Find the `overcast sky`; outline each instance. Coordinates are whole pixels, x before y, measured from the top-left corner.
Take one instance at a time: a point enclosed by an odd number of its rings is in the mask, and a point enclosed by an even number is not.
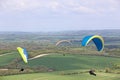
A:
[[[93,29],[91,30],[102,29],[120,29],[120,0],[0,0],[0,31],[33,31],[31,32],[40,31],[50,31],[75,30],[86,30]]]

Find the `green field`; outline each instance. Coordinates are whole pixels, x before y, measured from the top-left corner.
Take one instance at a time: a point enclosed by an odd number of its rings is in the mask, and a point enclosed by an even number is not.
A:
[[[86,73],[85,74],[73,75],[63,75],[59,74],[47,73],[37,73],[33,74],[26,74],[20,75],[6,76],[2,76],[0,79],[1,80],[119,80],[120,78],[120,76],[116,74],[112,74],[106,73],[108,74],[104,73],[96,73],[99,74],[95,77],[96,76],[92,76]]]
[[[20,58],[19,54],[15,52],[14,52],[10,54],[9,53],[5,53],[9,55],[0,56],[0,66],[6,65],[13,61],[14,59],[19,58]]]
[[[56,70],[59,71],[69,70],[84,69],[88,69],[95,68],[102,69],[107,67],[111,67],[112,63],[119,63],[120,61],[120,59],[119,58],[105,57],[96,56],[82,55],[77,54],[75,55],[68,55],[64,56],[61,54],[52,54],[54,55],[45,56],[37,59],[31,60],[30,60],[28,65],[32,67],[32,66],[36,66],[43,65]]]
[[[113,66],[113,64],[119,64],[120,66],[120,59],[118,58],[109,57],[99,56],[82,55],[78,54],[74,55],[71,54],[64,56],[61,54],[50,54],[52,55],[45,56],[37,59],[31,60],[29,60],[29,64],[28,62],[27,66],[32,67],[40,66],[44,66],[48,68],[54,69],[54,71],[50,72],[43,72],[27,74],[12,75],[4,76],[0,76],[0,80],[57,80],[89,80],[119,80],[120,78],[119,74],[113,73],[105,73],[105,69],[108,68],[112,68]],[[1,66],[9,63],[13,60],[19,57],[21,57],[15,53],[7,55],[4,56],[0,56],[0,62]],[[95,69],[96,71],[97,76],[96,77],[91,75],[89,75],[88,70],[90,70],[91,69]],[[18,63],[24,65],[26,65],[22,62]],[[71,74],[74,73],[76,74]]]

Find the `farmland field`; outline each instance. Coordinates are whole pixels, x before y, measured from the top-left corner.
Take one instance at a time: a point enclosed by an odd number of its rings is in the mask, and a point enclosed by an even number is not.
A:
[[[14,75],[6,76],[2,76],[1,75],[0,80],[57,80],[55,79],[62,80],[60,79],[65,80],[107,80],[105,79],[114,80],[119,80],[119,74],[113,73],[107,73],[105,72],[105,68],[112,67],[112,64],[116,63],[119,64],[120,60],[119,58],[106,57],[102,56],[96,56],[80,55],[68,55],[64,56],[60,54],[50,54],[52,55],[48,55],[37,59],[30,60],[28,66],[32,67],[37,66],[43,65],[50,68],[56,70],[51,72],[38,73],[24,74]],[[95,69],[96,71],[97,76],[88,75],[90,74],[87,72],[91,69]],[[10,55],[16,54],[14,53]],[[3,59],[5,57],[4,55]],[[14,60],[14,55],[13,58]],[[22,64],[24,63],[19,63]],[[9,56],[8,54],[7,56]],[[74,73],[76,74],[73,74]]]

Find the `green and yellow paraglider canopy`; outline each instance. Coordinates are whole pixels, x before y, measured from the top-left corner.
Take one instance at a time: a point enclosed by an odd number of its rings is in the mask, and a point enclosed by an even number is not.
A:
[[[28,63],[28,54],[26,49],[25,48],[17,47],[17,49],[22,58],[25,63]]]
[[[93,41],[96,46],[98,51],[102,51],[104,48],[104,41],[102,37],[102,36],[97,35],[93,35],[91,36],[87,36],[84,38],[83,38],[82,42],[82,46],[85,46],[92,41]]]

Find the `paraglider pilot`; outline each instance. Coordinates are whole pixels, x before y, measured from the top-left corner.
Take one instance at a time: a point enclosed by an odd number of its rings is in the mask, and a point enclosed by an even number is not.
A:
[[[96,76],[96,75],[92,69],[91,71],[90,69],[89,74],[92,75]]]
[[[21,67],[20,72],[25,70],[23,69],[25,68],[22,68]]]

